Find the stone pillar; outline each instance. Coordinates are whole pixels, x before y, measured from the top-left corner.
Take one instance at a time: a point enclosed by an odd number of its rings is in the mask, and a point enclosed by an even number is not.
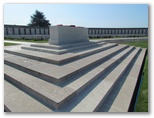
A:
[[[31,35],[35,35],[35,29],[33,28],[31,28]]]
[[[7,35],[7,32],[5,27],[4,30],[4,35]]]
[[[26,30],[26,35],[30,35],[30,29],[28,28],[24,29]]]
[[[36,35],[40,35],[39,28],[36,28]]]
[[[8,28],[8,33],[9,35],[13,35],[13,29],[12,28]]]
[[[143,32],[144,36],[146,34],[146,30],[144,28]]]
[[[48,29],[45,29],[45,34],[48,35],[50,35],[48,33]]]
[[[20,31],[21,35],[25,35],[24,32],[24,28],[20,28]]]
[[[44,29],[39,30],[41,31],[40,34],[43,35],[44,35]]]
[[[19,35],[19,31],[18,28],[14,28],[14,33],[15,35]]]

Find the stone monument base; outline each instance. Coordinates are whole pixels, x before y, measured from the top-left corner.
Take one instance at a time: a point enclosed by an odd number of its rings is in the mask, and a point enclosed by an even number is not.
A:
[[[88,42],[89,40],[88,34],[88,30],[87,28],[79,27],[62,26],[51,26],[50,29],[50,35],[49,44],[60,45],[75,43],[84,42]]]

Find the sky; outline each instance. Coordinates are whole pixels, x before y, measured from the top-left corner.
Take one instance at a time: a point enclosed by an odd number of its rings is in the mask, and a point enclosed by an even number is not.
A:
[[[20,25],[26,25],[31,22],[30,21],[30,16],[34,14],[36,9],[42,12],[43,12],[46,18],[46,19],[50,21],[51,25],[63,24],[64,25],[73,25],[85,27],[115,28],[119,28],[144,27],[148,27],[148,4],[4,4],[3,8],[4,10],[4,19],[3,23],[5,24]]]

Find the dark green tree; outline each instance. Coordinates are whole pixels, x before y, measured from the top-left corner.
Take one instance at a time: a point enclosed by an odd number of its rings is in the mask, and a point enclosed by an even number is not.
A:
[[[46,18],[44,14],[42,14],[44,13],[37,10],[34,12],[36,13],[31,16],[31,20],[29,24],[28,25],[28,26],[32,26],[43,27],[47,27],[51,25],[49,22],[49,20],[46,20]]]

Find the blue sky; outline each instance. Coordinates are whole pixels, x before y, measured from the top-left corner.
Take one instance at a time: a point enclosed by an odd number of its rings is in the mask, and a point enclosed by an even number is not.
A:
[[[146,4],[4,4],[4,24],[6,24],[27,25],[30,21],[30,16],[34,13],[36,9],[44,13],[45,15],[47,20],[49,20],[52,25],[62,24],[65,25],[69,25],[73,24],[77,26],[90,27],[114,28],[123,27],[148,27],[148,5]]]

